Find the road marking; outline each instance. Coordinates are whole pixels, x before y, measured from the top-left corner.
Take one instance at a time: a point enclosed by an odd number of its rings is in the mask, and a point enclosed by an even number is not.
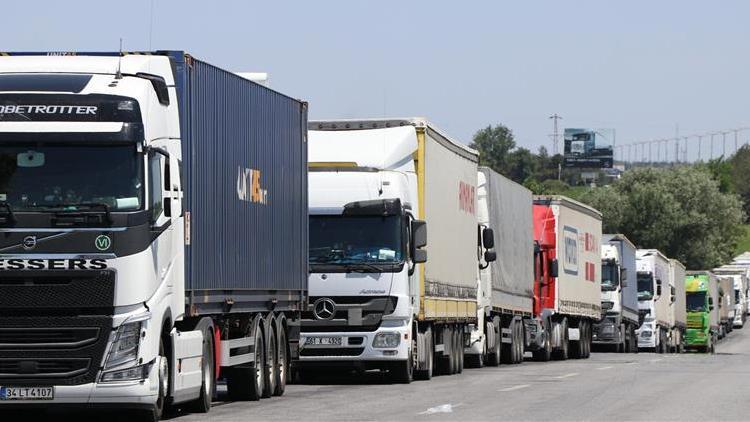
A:
[[[654,363],[662,361],[664,359],[659,358],[657,359],[653,359],[649,360],[650,363]]]
[[[531,385],[525,384],[521,385],[518,385],[511,387],[506,388],[498,390],[500,392],[506,392],[518,390],[526,388],[527,388]]]
[[[627,365],[636,365],[638,362],[633,361],[635,362],[629,362],[625,364]]]
[[[568,374],[557,376],[553,378],[559,379],[562,379],[572,377],[579,375],[578,373],[569,373]]]
[[[455,405],[449,404],[445,404],[427,409],[427,410],[419,413],[419,415],[428,415],[438,413],[452,413],[454,408],[461,406],[461,403]]]
[[[600,367],[596,369],[598,370],[606,370],[614,368],[611,366],[603,366],[605,367]]]

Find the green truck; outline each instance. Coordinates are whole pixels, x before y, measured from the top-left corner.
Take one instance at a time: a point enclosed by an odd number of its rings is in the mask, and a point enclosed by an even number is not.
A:
[[[718,280],[713,273],[706,271],[690,271],[686,275],[685,282],[687,321],[687,328],[685,342],[687,348],[710,353],[714,353],[718,332],[718,310],[715,306],[718,296]]]

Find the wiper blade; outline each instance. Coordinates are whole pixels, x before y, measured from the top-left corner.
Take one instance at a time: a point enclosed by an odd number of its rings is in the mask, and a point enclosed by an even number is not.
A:
[[[0,202],[0,208],[6,208],[8,217],[5,220],[7,221],[0,221],[0,222],[4,223],[6,222],[15,223],[16,219],[11,206],[8,202]]]
[[[376,272],[384,272],[383,268],[377,266],[373,264],[366,262],[353,262],[345,264],[345,268],[349,271],[358,272],[362,272],[361,267],[365,267]]]
[[[83,202],[81,203],[62,204],[42,205],[43,207],[52,208],[61,208],[61,210],[55,212],[59,214],[62,213],[72,213],[79,212],[78,207],[87,207],[90,209],[101,208],[106,216],[106,220],[110,223],[112,223],[111,211],[109,205],[99,202]],[[71,207],[76,207],[76,209],[71,209]]]

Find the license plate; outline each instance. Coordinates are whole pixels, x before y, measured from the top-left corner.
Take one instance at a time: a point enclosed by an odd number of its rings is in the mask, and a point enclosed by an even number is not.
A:
[[[52,400],[54,397],[54,387],[0,387],[0,400]]]
[[[326,346],[342,346],[342,337],[307,337],[304,345],[313,346],[323,345]]]

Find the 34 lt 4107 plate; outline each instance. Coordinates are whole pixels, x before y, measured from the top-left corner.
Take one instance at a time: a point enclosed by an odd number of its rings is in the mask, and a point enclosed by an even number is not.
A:
[[[0,386],[0,400],[52,400],[54,397],[54,387],[4,387]]]

